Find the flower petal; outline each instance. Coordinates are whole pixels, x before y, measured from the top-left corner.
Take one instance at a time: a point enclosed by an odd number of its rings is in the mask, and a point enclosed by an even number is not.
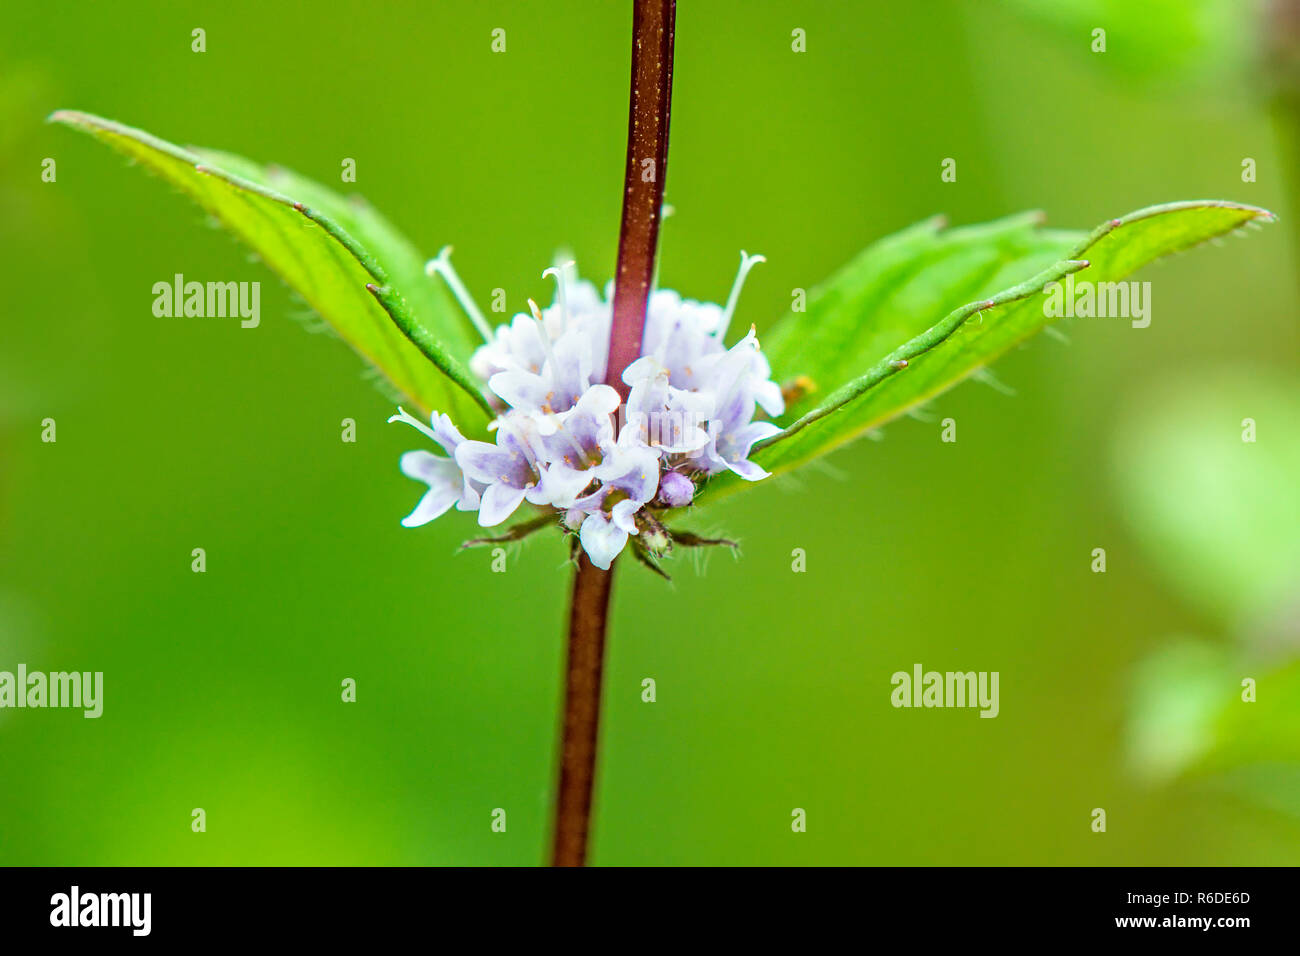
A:
[[[456,462],[469,477],[480,482],[489,484],[497,482],[513,471],[511,454],[494,444],[475,440],[466,440],[456,448]]]
[[[746,459],[728,462],[726,463],[728,468],[740,477],[748,481],[756,481],[769,477],[770,473],[757,464]]]
[[[460,497],[463,489],[463,481],[460,469],[453,460],[435,455],[426,451],[412,451],[403,454],[400,460],[400,470],[409,477],[425,482],[429,488],[412,513],[400,522],[406,527],[417,527],[436,519],[452,507]]]
[[[642,503],[626,499],[617,503],[611,510],[611,522],[629,534],[639,534],[633,518],[634,513],[640,509]]]
[[[627,532],[600,514],[593,514],[584,519],[580,532],[581,544],[594,565],[603,570],[608,570],[613,561],[624,548],[628,536]]]
[[[517,489],[501,483],[495,483],[488,486],[482,495],[479,510],[479,525],[485,527],[491,527],[499,524],[509,518],[523,501],[526,493],[525,489]]]

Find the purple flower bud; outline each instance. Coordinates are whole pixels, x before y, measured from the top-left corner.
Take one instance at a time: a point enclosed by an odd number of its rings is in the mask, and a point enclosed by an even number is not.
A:
[[[683,474],[669,470],[660,477],[658,493],[660,501],[668,507],[673,508],[683,507],[691,503],[695,489],[693,482]]]

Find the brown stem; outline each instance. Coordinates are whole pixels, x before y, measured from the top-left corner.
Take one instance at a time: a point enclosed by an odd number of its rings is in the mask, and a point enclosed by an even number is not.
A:
[[[575,576],[571,605],[566,675],[566,698],[552,862],[554,866],[583,866],[586,862],[597,749],[604,646],[613,574],[595,567],[583,552]]]
[[[653,277],[667,156],[676,0],[634,0],[630,106],[623,204],[606,381],[626,400],[628,391],[621,378],[626,366],[640,356],[648,298]],[[565,709],[553,843],[553,866],[581,866],[586,865],[597,755],[603,657],[613,573],[598,569],[581,550],[571,598],[565,689]]]
[[[675,22],[675,0],[635,0],[629,121],[622,214],[606,383],[617,389],[625,400],[629,391],[621,376],[626,366],[640,356],[648,298],[653,277],[667,160]]]

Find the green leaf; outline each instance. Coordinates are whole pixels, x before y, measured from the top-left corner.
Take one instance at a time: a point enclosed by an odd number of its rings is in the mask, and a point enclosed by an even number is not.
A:
[[[1041,294],[1047,284],[1084,269],[1091,282],[1118,281],[1144,264],[1272,216],[1264,209],[1221,201],[1194,201],[1151,207],[1108,222],[1088,234],[1041,229],[1041,214],[1027,214],[979,226],[943,231],[940,220],[927,221],[872,245],[808,299],[805,311],[787,315],[767,336],[764,346],[778,381],[809,377],[818,390],[792,403],[782,421],[784,432],[757,446],[751,458],[773,473],[781,473],[821,455],[923,403],[982,368],[1050,323]],[[738,488],[740,479],[728,473],[711,480],[704,493],[709,501]]]
[[[408,241],[370,207],[337,196],[324,187],[283,169],[262,167],[246,159],[213,151],[184,149],[139,130],[84,113],[59,110],[49,119],[86,132],[174,184],[257,252],[259,256],[356,350],[424,413],[437,409],[468,425],[485,423],[492,413],[466,363],[474,342],[445,291],[424,274],[422,259]]]
[[[212,165],[296,199],[330,217],[381,263],[389,275],[391,286],[399,290],[416,316],[431,329],[454,356],[466,361],[482,340],[440,279],[428,276],[425,269],[427,258],[377,210],[358,195],[345,197],[280,165],[261,166],[242,157],[214,150],[190,147],[190,151],[203,158],[205,164]]]
[[[805,311],[788,315],[762,338],[763,349],[778,375],[801,374],[812,378],[820,389],[786,410],[791,420],[824,403],[830,390],[851,381],[902,343],[925,331],[935,320],[960,306],[1012,286],[1061,261],[1085,236],[1081,233],[1062,233],[1040,229],[1041,213],[1027,213],[990,223],[944,231],[942,218],[933,218],[873,244],[821,287],[813,290]]]

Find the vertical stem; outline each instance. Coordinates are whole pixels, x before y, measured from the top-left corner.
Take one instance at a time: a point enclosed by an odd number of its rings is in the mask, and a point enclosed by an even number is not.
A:
[[[675,0],[634,0],[632,68],[624,194],[612,315],[611,339],[606,381],[626,399],[628,390],[621,377],[625,367],[640,356],[649,293],[652,283],[666,173],[675,23]]]
[[[595,567],[583,552],[575,575],[570,614],[564,725],[553,849],[553,866],[584,866],[586,861],[597,750],[603,659],[612,574]]]
[[[606,381],[626,400],[628,389],[621,380],[624,369],[640,355],[649,293],[653,278],[667,157],[676,0],[634,0],[630,104],[623,204]],[[596,768],[602,672],[612,574],[595,567],[583,552],[574,579],[570,610],[565,687],[565,709],[553,843],[553,866],[582,866],[586,864]]]

